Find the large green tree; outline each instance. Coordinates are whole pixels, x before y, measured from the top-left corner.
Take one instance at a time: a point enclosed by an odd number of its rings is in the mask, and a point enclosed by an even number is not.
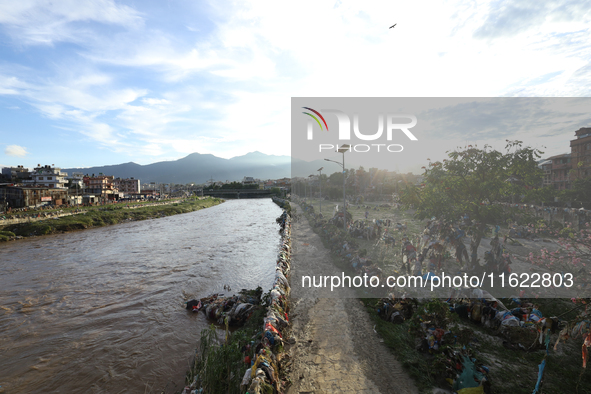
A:
[[[475,235],[471,244],[472,254],[472,263],[476,262],[476,251],[484,234],[487,224],[496,224],[503,215],[504,208],[499,202],[510,202],[517,196],[525,195],[527,190],[531,190],[540,184],[541,172],[536,161],[542,152],[536,149],[523,146],[521,141],[507,141],[504,153],[493,149],[486,144],[482,150],[470,145],[462,149],[447,153],[448,159],[429,163],[423,175],[424,181],[422,185],[407,188],[402,195],[402,201],[407,204],[412,204],[416,209],[416,215],[421,219],[434,217],[450,222],[456,222],[466,214],[477,223],[474,229]]]
[[[576,207],[583,207],[587,209],[591,207],[591,178],[584,178],[582,179],[578,179],[574,181],[571,189],[568,189],[561,192],[561,200],[570,202]]]

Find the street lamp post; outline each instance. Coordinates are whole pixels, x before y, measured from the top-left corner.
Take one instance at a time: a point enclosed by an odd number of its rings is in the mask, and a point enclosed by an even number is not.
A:
[[[336,151],[343,154],[342,164],[332,160],[326,159],[323,160],[334,162],[342,166],[343,172],[343,225],[343,229],[347,230],[346,229],[346,202],[345,181],[346,181],[345,174],[345,164],[344,153],[350,149],[350,145],[346,144],[344,144]]]
[[[319,185],[320,201],[319,212],[321,215],[321,205],[322,201],[321,186],[321,172],[323,169],[323,167],[321,167],[321,168],[317,170],[320,174],[319,177]]]

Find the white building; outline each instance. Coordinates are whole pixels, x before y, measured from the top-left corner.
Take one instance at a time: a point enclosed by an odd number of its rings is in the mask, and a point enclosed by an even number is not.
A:
[[[66,176],[66,181],[71,181],[72,187],[77,186],[81,189],[84,188],[84,181],[83,183],[84,174],[79,172],[74,172],[76,173],[72,173],[72,175],[68,176]]]
[[[66,173],[61,171],[61,169],[56,167],[47,165],[43,166],[39,164],[38,165],[31,174],[32,180],[34,185],[39,186],[44,186],[50,188],[66,189],[66,182],[65,178],[67,175]]]

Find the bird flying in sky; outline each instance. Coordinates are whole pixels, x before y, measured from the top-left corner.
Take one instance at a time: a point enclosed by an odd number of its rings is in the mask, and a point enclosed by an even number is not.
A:
[[[390,29],[396,26],[396,24],[394,24],[394,25],[390,27]]]

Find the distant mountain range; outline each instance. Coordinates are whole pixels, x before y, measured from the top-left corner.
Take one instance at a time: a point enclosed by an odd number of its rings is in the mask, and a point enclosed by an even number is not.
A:
[[[142,183],[156,182],[161,183],[191,183],[202,184],[212,178],[216,181],[242,181],[245,176],[256,178],[263,180],[270,179],[278,179],[291,176],[291,157],[283,156],[267,155],[257,151],[228,159],[220,158],[210,154],[193,153],[183,158],[173,161],[159,162],[147,165],[140,165],[132,162],[115,165],[85,168],[61,168],[65,173],[81,172],[85,174],[97,174],[112,175],[116,177],[140,179]]]

